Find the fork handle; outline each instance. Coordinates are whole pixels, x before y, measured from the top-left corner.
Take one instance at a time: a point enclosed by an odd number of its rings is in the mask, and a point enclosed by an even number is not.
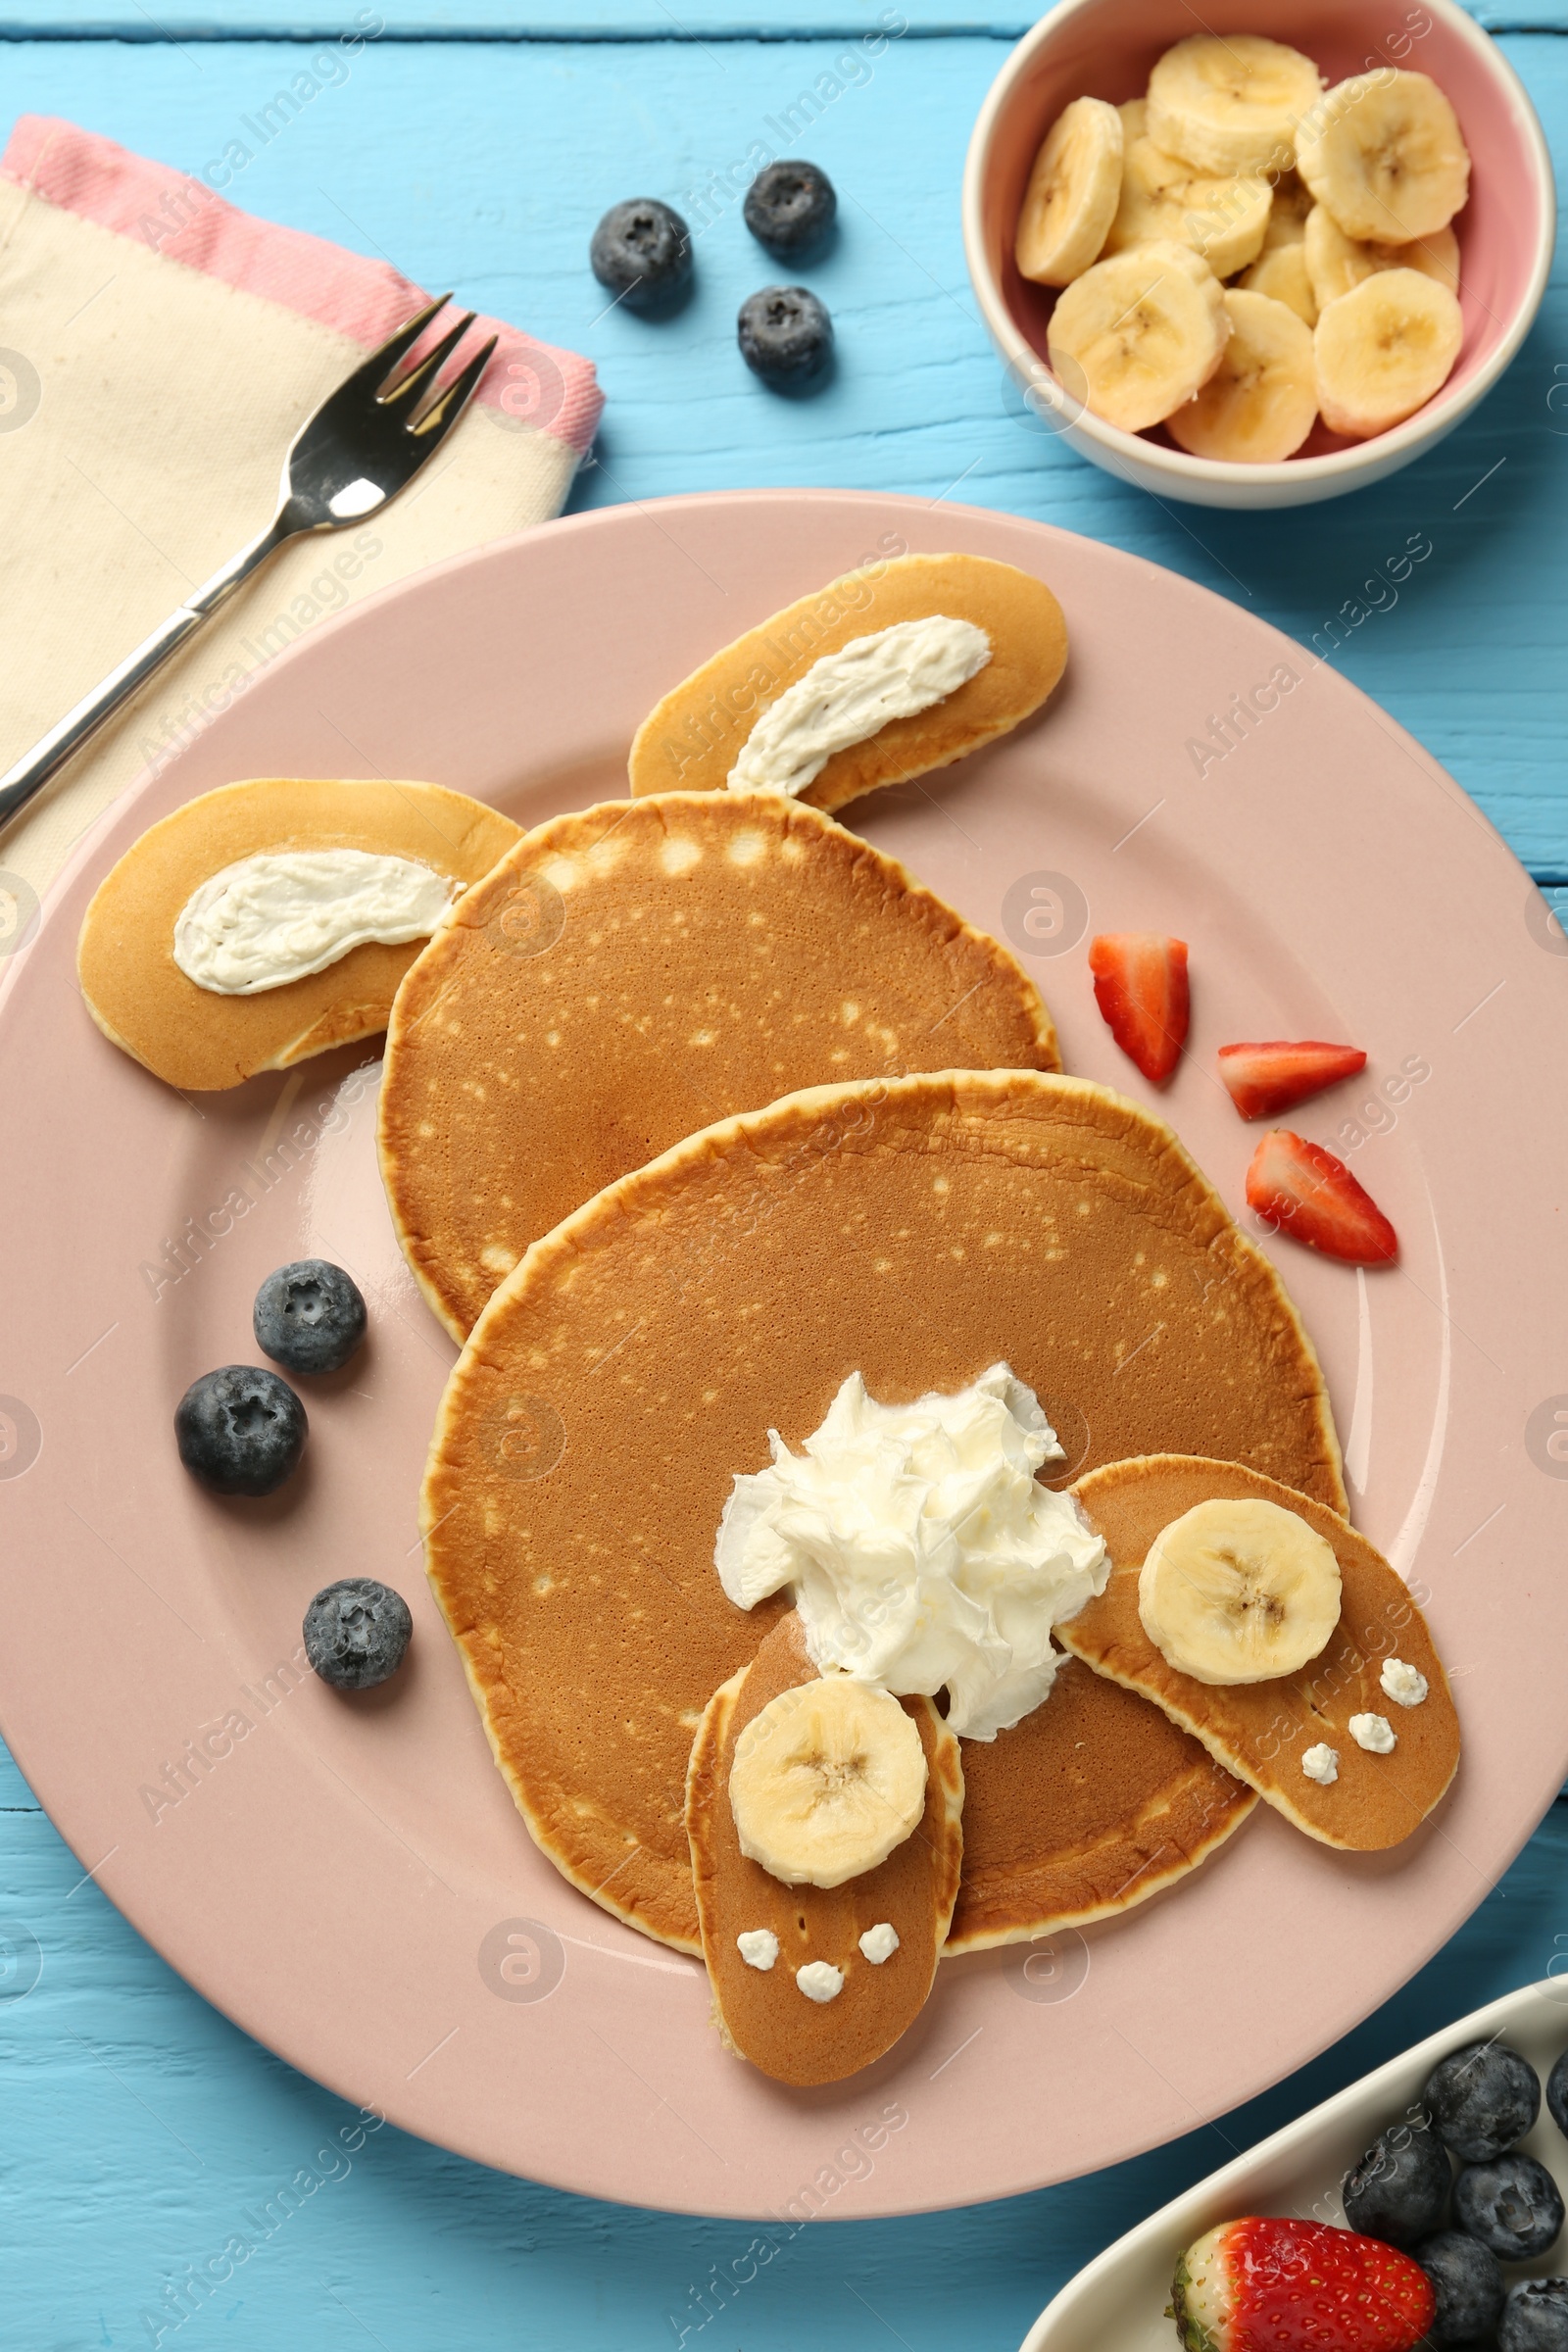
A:
[[[71,758],[237,589],[288,538],[295,535],[282,514],[196,591],[0,778],[0,829],[4,828]]]

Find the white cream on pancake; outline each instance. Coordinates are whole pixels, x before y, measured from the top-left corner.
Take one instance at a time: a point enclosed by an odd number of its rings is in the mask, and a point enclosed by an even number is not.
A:
[[[318,850],[277,850],[257,854],[230,864],[201,883],[186,901],[175,922],[172,954],[178,968],[200,988],[219,995],[255,995],[322,971],[365,943],[400,945],[431,935],[450,906],[455,886],[448,878],[410,858],[327,846]]]

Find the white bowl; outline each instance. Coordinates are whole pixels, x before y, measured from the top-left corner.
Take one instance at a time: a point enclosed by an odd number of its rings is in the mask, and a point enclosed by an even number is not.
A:
[[[1276,2214],[1344,2225],[1339,2186],[1345,2174],[1385,2128],[1413,2116],[1424,2082],[1439,2060],[1452,2050],[1499,2035],[1531,2061],[1544,2082],[1568,2042],[1568,1980],[1547,1979],[1491,2003],[1377,2069],[1168,2204],[1106,2249],[1052,2300],[1023,2340],[1024,2352],[1178,2352],[1174,2328],[1166,2314],[1177,2254],[1206,2230],[1231,2218]],[[1568,2198],[1568,2142],[1548,2116],[1544,2099],[1538,2122],[1520,2145],[1546,2167]],[[1568,2274],[1567,2233],[1549,2253],[1528,2264],[1505,2266],[1508,2278]]]
[[[1303,50],[1331,83],[1379,64],[1430,74],[1454,105],[1473,160],[1470,201],[1453,222],[1460,245],[1464,342],[1454,370],[1437,396],[1405,422],[1367,441],[1347,443],[1317,424],[1302,453],[1281,464],[1250,466],[1193,457],[1156,432],[1133,435],[1107,423],[1063,393],[1047,364],[1046,328],[1054,294],[1021,278],[1013,262],[1013,235],[1028,173],[1039,143],[1062,107],[1080,94],[1120,102],[1143,93],[1152,63],[1197,22],[1185,0],[1059,0],[1009,55],[983,104],[969,144],[962,198],[966,261],[979,303],[1021,405],[1091,462],[1162,497],[1218,507],[1266,508],[1316,502],[1380,479],[1411,462],[1450,431],[1483,398],[1517,351],[1539,309],[1553,254],[1556,195],[1545,140],[1524,88],[1496,46],[1454,0],[1427,0],[1396,21],[1402,28],[1370,49],[1364,0],[1240,0],[1221,21],[1226,28],[1263,33]]]

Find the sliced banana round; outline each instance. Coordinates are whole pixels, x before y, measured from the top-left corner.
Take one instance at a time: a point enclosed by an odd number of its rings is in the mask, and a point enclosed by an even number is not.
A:
[[[1150,136],[1136,137],[1124,147],[1120,200],[1103,248],[1108,257],[1153,241],[1175,240],[1199,253],[1218,278],[1229,276],[1257,257],[1266,232],[1272,194],[1268,181],[1260,176],[1217,177],[1197,174],[1189,165],[1163,151]]]
[[[1401,72],[1356,75],[1329,90],[1298,144],[1298,168],[1306,185],[1349,237],[1398,244],[1433,235],[1467,202],[1470,159],[1454,111],[1446,94],[1424,74]]]
[[[1168,430],[1181,448],[1202,458],[1242,464],[1274,464],[1292,457],[1310,433],[1318,409],[1312,331],[1293,308],[1256,291],[1229,290],[1223,298],[1232,326],[1217,368],[1195,398],[1167,417]]]
[[[1348,238],[1325,206],[1318,205],[1308,217],[1304,245],[1306,269],[1320,309],[1381,270],[1414,268],[1458,294],[1460,247],[1451,226],[1443,227],[1430,236],[1398,245]]]
[[[1298,244],[1303,239],[1306,219],[1315,201],[1295,171],[1281,175],[1274,183],[1273,196],[1263,249],[1265,253],[1279,246]]]
[[[1134,433],[1160,421],[1200,390],[1217,368],[1231,324],[1220,283],[1190,246],[1170,241],[1156,241],[1094,265],[1058,297],[1048,330],[1049,357],[1058,380],[1098,416]]]
[[[1294,1511],[1260,1498],[1202,1501],[1159,1532],[1146,1558],[1139,1581],[1139,1612],[1146,1633],[1175,1670],[1212,1687],[1251,1684],[1294,1674],[1320,1654],[1338,1624],[1342,1602],[1340,1566],[1332,1545]]]
[[[1120,192],[1124,139],[1121,116],[1114,106],[1087,96],[1071,102],[1055,122],[1037,154],[1023,201],[1015,237],[1015,257],[1020,273],[1032,281],[1058,287],[1068,284],[1096,260],[1115,216]]]
[[[1302,242],[1290,242],[1266,249],[1239,280],[1241,288],[1288,305],[1309,329],[1315,324],[1319,309]]]
[[[1206,172],[1235,175],[1289,169],[1295,158],[1298,124],[1316,106],[1324,84],[1312,60],[1287,46],[1257,34],[1196,35],[1186,38],[1164,54],[1152,70],[1148,87],[1149,132],[1160,147]]]
[[[895,1696],[877,1687],[843,1675],[832,1675],[782,1691],[748,1724],[735,1744],[728,1793],[742,1852],[783,1884],[834,1887],[878,1866],[914,1831],[924,1812],[927,1767],[918,1728]]]
[[[1320,410],[1326,423],[1334,431],[1358,440],[1385,431],[1415,413],[1439,390],[1451,371],[1463,341],[1463,319],[1458,300],[1443,283],[1411,268],[1379,270],[1321,311],[1314,337]]]

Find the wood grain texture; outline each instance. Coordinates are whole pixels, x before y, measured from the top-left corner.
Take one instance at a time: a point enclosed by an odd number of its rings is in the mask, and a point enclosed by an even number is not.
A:
[[[785,115],[876,11],[862,0],[794,0],[761,29],[833,27],[825,40],[718,37],[740,20],[734,0],[383,0],[390,33],[480,36],[373,41],[253,159],[229,192],[249,209],[374,253],[597,359],[611,401],[597,462],[578,482],[577,505],[765,482],[882,487],[1015,511],[1094,534],[1205,582],[1309,642],[1351,606],[1334,660],[1442,758],[1536,869],[1568,877],[1568,684],[1561,656],[1562,547],[1568,540],[1568,314],[1560,262],[1543,318],[1507,379],[1465,426],[1417,466],[1351,501],[1266,517],[1163,508],[1082,464],[1011,412],[965,281],[956,220],[956,180],[973,112],[1028,11],[904,0],[912,30],[821,107],[807,147],[838,180],[844,228],[811,278],[836,313],[841,350],[835,380],[813,401],[779,402],[749,378],[732,345],[737,303],[775,273],[728,204],[694,199]],[[770,2233],[605,2207],[499,2177],[384,2129],[351,2151],[353,2112],[257,2047],[181,1984],[113,1911],[8,1766],[0,1783],[0,2038],[6,2094],[7,2340],[36,2352],[134,2346],[306,2352],[514,2343],[530,2352],[860,2351],[874,2343],[1009,2352],[1046,2297],[1102,2243],[1236,2150],[1418,2036],[1556,1964],[1568,1938],[1568,1809],[1560,1805],[1456,1939],[1392,2003],[1319,2062],[1226,2122],[1092,2180],[997,2206],[917,2220]],[[350,22],[344,0],[317,12],[251,0],[133,10],[120,0],[1,4],[9,107],[65,114],[146,152],[195,169],[299,71],[301,42],[235,39],[248,26],[322,39]],[[697,296],[660,326],[604,310],[583,263],[591,223],[614,197],[647,191],[686,206],[701,228]],[[1561,158],[1568,147],[1568,43],[1538,32],[1504,38]],[[1484,22],[1568,27],[1565,0],[1495,1]],[[1415,538],[1432,546],[1396,594],[1382,567]],[[854,2220],[856,2156],[827,2210]],[[220,2283],[228,2239],[255,2248]],[[567,23],[575,44],[515,36]],[[1160,2061],[1180,2088],[1181,2052]]]

